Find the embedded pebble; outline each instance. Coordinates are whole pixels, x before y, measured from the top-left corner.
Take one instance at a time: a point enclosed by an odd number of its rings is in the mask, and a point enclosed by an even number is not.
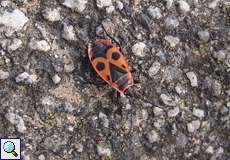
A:
[[[188,78],[190,81],[191,86],[193,87],[197,87],[198,86],[198,82],[196,74],[193,72],[187,72],[186,74]]]
[[[44,11],[43,15],[45,19],[46,18],[48,21],[52,22],[59,21],[61,18],[59,9],[55,9],[48,8]]]
[[[149,68],[148,72],[149,76],[153,78],[159,71],[161,67],[161,64],[158,62],[154,62],[150,68]]]
[[[38,156],[38,159],[41,160],[45,160],[47,158],[42,154]]]
[[[9,78],[9,72],[4,71],[0,69],[0,80],[5,80]]]
[[[134,54],[135,55],[139,57],[143,57],[147,54],[145,52],[147,51],[145,51],[147,46],[146,45],[146,44],[142,42],[139,42],[135,44],[132,46],[132,51]]]
[[[120,10],[122,10],[124,8],[124,4],[120,1],[116,1],[116,7]]]
[[[185,95],[187,93],[187,89],[179,83],[178,83],[175,88],[176,92],[180,95]]]
[[[75,147],[78,153],[79,151],[79,153],[83,152],[84,146],[80,143],[79,143],[75,145]]]
[[[193,115],[199,118],[204,118],[205,115],[204,110],[199,109],[195,108],[193,110]]]
[[[179,107],[175,107],[174,109],[170,109],[167,113],[168,117],[172,118],[170,117],[176,117],[180,112],[180,111]]]
[[[16,9],[11,12],[6,11],[2,12],[0,12],[0,25],[3,25],[7,27],[10,27],[16,31],[17,31],[21,30],[24,26],[29,20],[25,15],[23,12],[18,9]]]
[[[20,74],[15,78],[16,83],[24,82],[30,84],[36,83],[37,81],[37,76],[33,74],[31,75],[26,72],[24,72]]]
[[[218,4],[220,0],[214,0],[208,4],[208,7],[211,9],[215,9]]]
[[[158,134],[155,130],[150,131],[147,135],[147,137],[150,143],[158,142],[160,139],[159,135]]]
[[[177,1],[178,6],[181,12],[185,13],[190,11],[190,6],[187,2],[183,0],[178,0],[180,1]]]
[[[171,8],[174,1],[175,0],[165,0],[166,2],[166,7],[167,9]]]
[[[52,78],[53,82],[56,84],[60,83],[61,79],[56,73]]]
[[[177,18],[174,16],[169,16],[171,17],[167,17],[165,20],[165,26],[168,28],[173,28],[171,29],[178,27],[179,26],[179,22]]]
[[[204,151],[209,154],[213,154],[214,152],[214,148],[212,146],[208,146],[208,148]]]
[[[11,124],[16,125],[17,131],[21,133],[25,133],[26,131],[26,125],[25,127],[24,121],[22,117],[14,113],[7,113],[5,116],[5,117]]]
[[[107,128],[109,127],[109,121],[107,117],[108,116],[103,113],[101,111],[99,114],[99,117],[102,121],[103,126]]]
[[[164,113],[163,109],[162,109],[158,107],[154,107],[153,111],[155,116],[159,116],[163,114]]]
[[[46,52],[50,50],[51,48],[49,44],[46,40],[42,40],[38,41],[33,40],[29,43],[29,47],[33,50],[43,51]]]
[[[149,16],[154,19],[160,19],[162,16],[160,8],[152,6],[150,6],[147,10]]]
[[[220,50],[216,52],[214,52],[213,57],[217,59],[219,61],[225,62],[223,61],[225,60],[227,55],[228,55],[228,51],[226,50]]]
[[[16,50],[22,46],[22,41],[19,39],[15,38],[15,40],[14,38],[12,42],[8,47],[8,51],[11,52]]]
[[[111,156],[111,149],[102,142],[99,142],[99,144],[97,144],[97,151],[100,156],[112,157]]]
[[[112,2],[112,0],[97,0],[97,7],[100,8],[111,6],[113,5]]]
[[[89,1],[87,0],[65,0],[63,4],[65,6],[75,11],[79,12],[83,12],[85,10],[87,2]]]
[[[202,41],[207,42],[208,42],[208,41],[210,37],[210,35],[208,31],[206,30],[204,31],[199,31],[198,34],[199,37]]]
[[[106,8],[106,13],[109,14],[110,14],[115,11],[115,7],[114,6],[110,6]]]
[[[170,106],[176,106],[176,102],[172,96],[165,94],[161,94],[160,97],[164,104]]]
[[[177,37],[169,36],[165,36],[165,38],[164,39],[169,43],[170,47],[174,48],[180,41],[181,40]]]
[[[76,35],[75,34],[74,27],[71,25],[64,24],[63,26],[62,37],[67,40],[69,41],[73,41],[76,40]]]
[[[199,129],[201,124],[199,120],[194,120],[196,121],[193,121],[187,124],[187,127],[188,131],[192,133]]]

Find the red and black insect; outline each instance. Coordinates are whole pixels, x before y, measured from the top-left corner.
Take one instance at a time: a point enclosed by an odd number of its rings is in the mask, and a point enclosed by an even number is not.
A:
[[[125,58],[119,49],[112,43],[104,39],[95,39],[97,40],[93,43],[89,43],[88,46],[88,54],[89,60],[91,63],[94,69],[101,78],[108,83],[108,84],[119,92],[122,93],[134,84],[132,75],[129,69],[129,67],[125,59]]]

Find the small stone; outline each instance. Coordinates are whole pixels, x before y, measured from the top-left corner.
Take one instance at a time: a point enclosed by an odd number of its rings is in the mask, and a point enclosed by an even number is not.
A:
[[[160,97],[164,104],[170,106],[176,106],[176,103],[172,96],[165,94],[161,94]]]
[[[158,62],[154,62],[150,68],[149,68],[148,72],[149,76],[153,78],[159,71],[161,67],[161,64]]]
[[[72,104],[68,102],[64,102],[63,106],[65,111],[70,113],[74,111],[75,109]]]
[[[150,6],[147,10],[149,16],[153,19],[160,19],[162,16],[160,8],[152,6]]]
[[[106,13],[109,14],[110,14],[115,11],[115,7],[114,6],[110,6],[106,8]]]
[[[187,124],[188,131],[192,133],[199,129],[201,124],[199,120],[194,120],[196,121],[193,121]]]
[[[120,1],[115,1],[116,3],[116,7],[120,10],[122,10],[124,8],[124,4]]]
[[[24,123],[24,121],[22,117],[16,114],[12,113],[7,113],[5,116],[6,118],[11,124],[16,125],[17,131],[21,133],[25,133],[26,131],[26,127]]]
[[[84,146],[80,143],[79,143],[75,145],[75,147],[78,153],[79,151],[79,153],[83,152]]]
[[[22,11],[21,11],[17,9],[16,9],[11,12],[6,11],[2,12],[0,12],[0,25],[3,25],[7,27],[10,27],[16,31],[17,31],[21,30],[24,26],[29,20]]]
[[[183,0],[179,0],[177,3],[179,8],[181,12],[185,13],[190,11],[190,7],[188,3],[187,2]]]
[[[38,159],[41,160],[46,160],[46,157],[42,154],[38,156]]]
[[[218,4],[220,0],[214,0],[208,4],[208,7],[211,9],[215,9]]]
[[[5,80],[9,78],[9,72],[6,72],[0,69],[0,80]]]
[[[171,8],[172,5],[174,0],[165,0],[166,2],[166,7],[167,9]]]
[[[180,41],[181,40],[177,37],[169,36],[165,36],[165,38],[164,39],[169,43],[170,47],[174,48]]]
[[[217,59],[218,61],[222,61],[222,63],[225,59],[228,53],[228,51],[226,50],[219,50],[218,52],[214,52],[213,57]]]
[[[170,109],[167,113],[168,117],[172,118],[170,117],[176,117],[180,112],[180,111],[179,107],[175,107],[174,109]]]
[[[101,143],[97,144],[97,151],[100,156],[102,156],[111,157],[111,149],[106,146],[103,142],[99,142]]]
[[[76,40],[75,32],[74,31],[74,27],[71,25],[64,24],[62,33],[62,37],[65,39],[69,41],[73,41]]]
[[[11,52],[16,50],[21,47],[22,43],[23,42],[19,39],[15,38],[15,40],[14,38],[12,42],[8,47],[8,51]]]
[[[180,95],[185,95],[187,93],[187,89],[179,83],[178,83],[175,88],[176,92]]]
[[[132,46],[132,51],[134,54],[135,55],[139,57],[143,57],[147,54],[145,52],[147,51],[145,51],[147,47],[145,43],[141,42],[139,42],[135,44]]]
[[[194,108],[193,111],[193,115],[199,118],[204,118],[205,114],[203,110]]]
[[[97,0],[97,7],[100,8],[111,6],[113,5],[112,2],[112,0]]]
[[[65,0],[63,4],[65,6],[75,11],[79,12],[83,12],[86,7],[86,3],[87,5],[88,0]]]
[[[214,152],[214,148],[211,146],[210,146],[204,151],[209,154],[213,154]]]
[[[52,78],[53,82],[56,84],[60,83],[61,79],[56,73]]]
[[[172,28],[173,29],[179,26],[179,22],[177,18],[174,16],[169,16],[171,17],[167,17],[165,20],[165,26],[168,28]]]
[[[187,72],[186,74],[188,78],[190,81],[192,87],[197,87],[198,86],[198,82],[196,74],[193,72]]]
[[[33,40],[29,43],[29,47],[33,50],[43,51],[46,52],[50,50],[51,48],[47,41],[46,40],[42,40],[38,41]]]
[[[47,8],[44,12],[43,14],[44,18],[51,22],[59,21],[61,18],[59,9],[55,9]]]
[[[208,42],[208,41],[210,37],[210,35],[208,31],[206,30],[204,31],[199,31],[198,34],[199,37],[202,41],[207,42]]]
[[[211,85],[213,93],[213,95],[217,96],[221,95],[222,90],[222,86],[221,83],[216,80],[214,81],[213,81],[212,85]]]
[[[227,107],[229,107],[230,109],[230,101],[228,103],[227,101],[227,105],[226,103]]]
[[[224,115],[228,113],[228,108],[224,106],[222,107],[221,107],[220,111],[222,115]]]
[[[185,134],[181,133],[179,133],[177,137],[177,145],[183,148],[187,146],[186,145],[188,142],[188,138]]]
[[[181,69],[173,66],[166,66],[166,67],[163,73],[165,80],[171,83],[173,81],[177,80],[181,78],[183,71],[182,73]]]
[[[71,73],[75,68],[74,63],[68,63],[70,64],[65,64],[64,67],[64,71],[67,73]]]
[[[155,116],[159,116],[163,114],[164,112],[162,111],[164,110],[158,107],[154,107],[153,111]]]
[[[158,134],[155,130],[150,131],[147,135],[147,137],[150,143],[158,142],[160,139],[159,135]]]
[[[100,112],[99,115],[99,117],[102,121],[103,126],[107,128],[109,127],[109,121],[107,115],[103,114],[105,113]]]
[[[24,82],[25,83],[32,84],[37,82],[37,76],[33,74],[31,75],[30,75],[26,72],[24,72],[20,74],[15,78],[16,83]]]

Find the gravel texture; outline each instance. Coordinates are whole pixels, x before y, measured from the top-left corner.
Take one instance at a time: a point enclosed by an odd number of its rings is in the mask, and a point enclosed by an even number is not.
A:
[[[24,148],[22,153],[25,160],[70,160],[87,159],[136,160],[229,160],[230,156],[230,2],[225,0],[93,0],[0,0],[0,7],[0,137],[21,137]],[[90,41],[103,37],[115,43],[123,52],[131,68],[135,83],[129,95],[116,93],[111,87],[103,83],[93,71],[87,59],[86,44]]]

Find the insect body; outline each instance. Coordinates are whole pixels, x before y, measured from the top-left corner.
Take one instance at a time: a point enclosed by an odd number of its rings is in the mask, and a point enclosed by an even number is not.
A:
[[[96,39],[96,43],[89,43],[88,46],[88,56],[91,63],[94,69],[101,78],[105,81],[111,86],[119,92],[123,93],[124,91],[134,84],[132,76],[124,56],[116,46],[110,42],[104,39]]]

